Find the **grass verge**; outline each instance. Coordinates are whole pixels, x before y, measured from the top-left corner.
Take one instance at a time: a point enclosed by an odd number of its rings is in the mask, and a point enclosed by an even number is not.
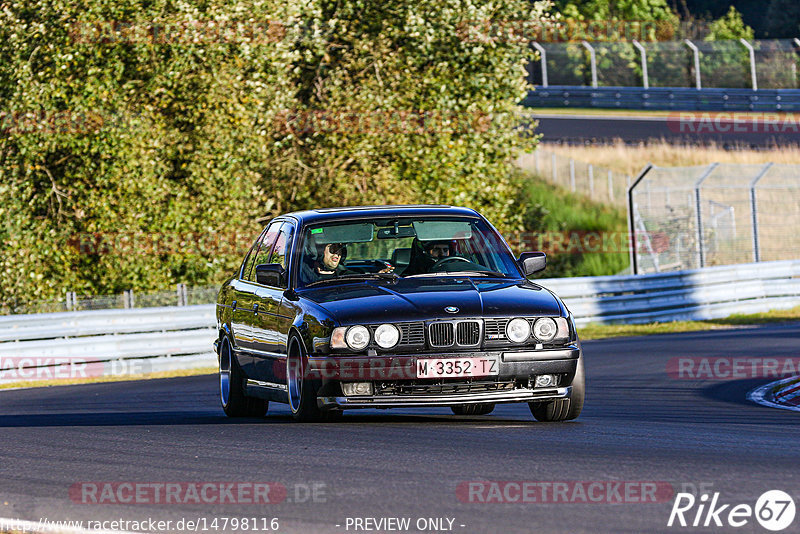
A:
[[[607,325],[592,323],[577,329],[582,340],[599,339],[614,337],[650,335],[655,334],[676,333],[733,328],[744,326],[800,321],[800,306],[794,308],[783,310],[773,310],[768,312],[753,314],[736,314],[726,318],[703,321],[683,321],[643,324],[638,325],[624,324],[615,324]]]
[[[12,382],[0,384],[0,389],[61,386],[67,385],[131,381],[161,378],[167,378],[213,374],[219,370],[215,367],[203,367],[201,368],[158,372],[152,373],[96,377],[89,378],[42,380]]]

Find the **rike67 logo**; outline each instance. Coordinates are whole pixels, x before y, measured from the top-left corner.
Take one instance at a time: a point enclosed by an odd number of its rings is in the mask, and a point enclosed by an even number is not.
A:
[[[764,528],[771,531],[782,531],[791,525],[795,517],[796,510],[794,501],[790,495],[780,490],[771,490],[762,494],[757,500],[754,507],[744,503],[733,505],[729,503],[724,504],[719,500],[720,492],[715,492],[709,501],[709,494],[703,494],[697,499],[691,493],[677,493],[667,526],[696,527],[741,527],[749,523],[753,517]]]

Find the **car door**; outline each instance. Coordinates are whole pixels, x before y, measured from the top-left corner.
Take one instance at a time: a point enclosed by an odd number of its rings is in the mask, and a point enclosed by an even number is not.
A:
[[[289,258],[291,254],[294,231],[294,224],[287,221],[281,226],[274,246],[268,260],[261,263],[275,263],[283,265],[286,275],[283,283],[276,286],[259,285],[255,292],[257,297],[256,303],[257,307],[254,320],[258,326],[257,330],[258,334],[255,353],[257,358],[256,369],[260,380],[278,384],[283,383],[286,347],[288,331],[292,318],[288,317],[281,313],[281,302],[287,286],[286,282],[289,275]]]
[[[254,245],[243,265],[240,277],[234,284],[234,303],[232,327],[234,340],[234,346],[238,349],[237,360],[245,374],[250,377],[256,376],[256,361],[254,357],[254,352],[257,348],[257,340],[259,336],[258,325],[253,310],[257,309],[256,302],[258,302],[255,266],[261,258],[268,257],[277,238],[282,221],[275,221],[268,226]]]

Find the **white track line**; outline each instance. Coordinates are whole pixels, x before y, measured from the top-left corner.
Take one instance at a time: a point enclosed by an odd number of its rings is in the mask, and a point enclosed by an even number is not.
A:
[[[796,376],[769,383],[754,389],[747,394],[747,399],[753,402],[769,407],[782,409],[800,412],[800,406],[790,406],[776,402],[775,401],[772,392],[774,388],[798,379],[799,377]]]

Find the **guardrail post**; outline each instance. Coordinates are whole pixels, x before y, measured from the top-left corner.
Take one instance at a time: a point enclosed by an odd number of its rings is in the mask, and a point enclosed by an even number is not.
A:
[[[571,157],[569,161],[570,187],[572,192],[576,191],[575,168],[575,162]]]
[[[716,163],[712,163],[704,172],[700,177],[695,184],[696,221],[697,227],[697,242],[698,266],[701,268],[705,266],[704,243],[701,208],[701,204],[700,187],[704,181],[715,169],[720,164]]]
[[[597,79],[596,56],[594,48],[585,40],[581,44],[590,52],[590,64],[592,85],[593,89],[598,87]]]
[[[540,174],[540,163],[539,150],[535,150],[534,153],[535,171],[537,175]]]
[[[698,90],[702,89],[699,56],[699,51],[697,47],[689,39],[685,39],[684,42],[693,52],[693,58],[695,74],[695,81],[696,89]]]
[[[635,212],[633,202],[633,191],[638,184],[653,167],[653,164],[648,163],[644,169],[640,172],[633,184],[630,184],[630,176],[628,176],[628,181],[629,185],[627,191],[628,231],[629,229],[629,255],[631,268],[633,275],[638,274],[638,270],[636,254],[636,248],[635,225],[634,216]]]
[[[760,180],[769,170],[773,163],[766,163],[757,176],[750,182],[750,198],[752,221],[753,242],[754,262],[760,262],[760,255],[758,235],[758,218],[756,192],[756,185]]]
[[[557,157],[554,151],[552,154],[551,152],[551,173],[552,181],[555,185],[556,184],[558,183],[557,178],[558,178],[557,173]]]
[[[592,164],[588,164],[588,178],[589,182],[590,198],[592,198],[593,200],[594,194],[594,181],[593,168]]]
[[[123,293],[123,307],[127,309],[128,308],[135,308],[135,301],[134,294],[133,290],[125,290]]]
[[[548,87],[548,78],[546,60],[546,51],[543,46],[536,42],[532,42],[532,46],[540,53],[541,59],[542,86],[543,87]]]
[[[613,180],[612,171],[608,169],[608,185],[609,199],[612,203],[614,199],[613,186]]]
[[[754,91],[758,91],[756,68],[755,64],[754,49],[750,43],[743,38],[739,38],[742,45],[746,47],[749,53],[749,57],[751,77],[751,84]]]
[[[643,81],[643,85],[644,89],[649,89],[649,82],[648,75],[646,54],[646,50],[642,44],[635,39],[633,39],[632,42],[634,46],[638,49],[640,53],[642,72]]]

